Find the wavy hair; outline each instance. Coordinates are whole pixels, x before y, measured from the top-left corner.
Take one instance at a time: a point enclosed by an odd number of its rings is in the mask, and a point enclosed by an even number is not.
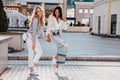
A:
[[[55,12],[57,10],[59,10],[60,15],[59,16],[60,19],[63,20],[62,15],[62,8],[58,6],[54,9],[53,14],[53,16],[56,17]]]
[[[45,25],[45,16],[44,9],[40,6],[36,7],[35,7],[32,13],[29,26],[30,28],[32,26],[34,18],[37,18],[38,20],[38,24],[42,24],[40,25],[44,27]],[[38,8],[41,9],[43,14],[41,18],[39,18],[37,14],[37,10]]]

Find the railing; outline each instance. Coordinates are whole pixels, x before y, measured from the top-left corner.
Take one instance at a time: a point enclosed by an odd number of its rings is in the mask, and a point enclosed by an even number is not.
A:
[[[28,32],[26,31],[30,28],[28,27],[9,27],[7,31],[10,32]]]

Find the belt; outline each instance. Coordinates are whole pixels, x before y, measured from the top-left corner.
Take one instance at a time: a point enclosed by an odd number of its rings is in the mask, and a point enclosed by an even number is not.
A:
[[[58,35],[60,35],[59,29],[58,31],[54,31],[52,32],[53,36]]]

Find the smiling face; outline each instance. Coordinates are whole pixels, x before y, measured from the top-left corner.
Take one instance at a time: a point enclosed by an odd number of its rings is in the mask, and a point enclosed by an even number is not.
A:
[[[62,8],[58,6],[58,7],[55,8],[53,12],[53,16],[57,18],[63,19],[62,16]]]
[[[42,17],[43,13],[44,12],[40,9],[42,8],[37,7],[39,8],[36,8],[36,14],[38,17]]]
[[[55,13],[56,17],[59,18],[60,14],[59,10],[57,9],[56,8]]]

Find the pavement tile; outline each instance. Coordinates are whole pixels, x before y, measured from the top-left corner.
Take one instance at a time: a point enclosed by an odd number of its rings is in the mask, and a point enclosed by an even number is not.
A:
[[[10,60],[9,62],[9,66],[10,70],[9,68],[8,70],[4,72],[4,74],[0,76],[0,79],[7,80],[29,80],[29,78],[32,78],[32,80],[120,80],[120,63],[118,62],[101,62],[93,61],[95,62],[87,61],[70,61],[66,62],[66,64],[60,66],[59,71],[59,76],[56,76],[54,73],[54,66],[51,65],[51,61],[39,61],[38,65],[36,67],[37,72],[38,70],[39,75],[36,79],[36,77],[31,77],[28,75],[29,71],[28,70],[27,61],[23,60],[19,61],[21,60]]]

